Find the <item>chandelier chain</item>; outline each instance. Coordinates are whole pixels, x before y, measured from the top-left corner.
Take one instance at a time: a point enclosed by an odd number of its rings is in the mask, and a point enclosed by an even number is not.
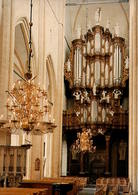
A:
[[[31,0],[30,7],[30,18],[29,27],[30,25],[29,32],[29,55],[28,68],[28,72],[31,72],[31,64],[32,50],[32,25],[33,27],[32,18],[32,6],[33,8],[32,0]]]

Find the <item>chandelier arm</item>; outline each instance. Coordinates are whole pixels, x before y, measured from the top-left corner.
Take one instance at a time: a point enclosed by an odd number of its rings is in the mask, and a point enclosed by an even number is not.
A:
[[[13,98],[12,94],[7,90],[5,92],[7,93]]]
[[[31,80],[31,81],[36,80],[34,79],[38,76],[36,74]]]
[[[12,71],[24,81],[27,82],[27,80],[22,77],[19,73],[14,70]]]
[[[16,97],[13,95],[7,90],[6,92],[11,96],[13,104],[14,103],[15,103],[13,99],[15,99],[17,104],[18,104]]]

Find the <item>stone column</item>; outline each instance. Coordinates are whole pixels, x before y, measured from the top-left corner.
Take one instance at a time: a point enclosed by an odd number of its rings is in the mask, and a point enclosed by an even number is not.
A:
[[[137,79],[138,71],[138,0],[131,0],[129,1],[130,7],[130,19],[129,38],[130,36],[129,45],[129,51],[130,55],[129,66],[129,176],[130,180],[132,183],[134,192],[138,192],[138,89],[137,91],[138,85],[138,77]]]
[[[5,104],[6,104],[7,96],[6,92],[4,91],[8,90],[9,74],[9,72],[11,64],[10,58],[11,46],[11,32],[12,10],[12,1],[10,0],[5,0],[7,1],[2,1],[2,13],[1,15],[2,19],[0,25],[0,115],[3,114],[5,120],[7,117],[7,112]]]
[[[109,148],[110,140],[110,136],[105,136],[106,144],[106,158],[105,171],[105,175],[109,175]]]
[[[83,161],[84,157],[84,153],[82,151],[80,154],[80,174],[84,174],[84,165]]]
[[[34,52],[36,52],[35,65],[38,66],[37,79],[37,85],[39,82],[42,89],[45,88],[43,81],[44,70],[45,62],[45,1],[41,0],[36,3],[34,1],[33,6],[33,19],[32,36],[32,40],[34,44]],[[43,171],[43,151],[42,153],[43,147],[43,135],[41,136],[33,136],[33,140],[32,149],[31,158],[33,163],[31,165],[31,175],[33,175],[32,178],[35,179],[42,178],[44,174]],[[33,164],[38,157],[40,160],[40,169],[39,171],[35,171]],[[33,58],[30,60],[32,60],[31,67],[32,73],[34,72],[36,75],[36,70],[35,70],[33,62]],[[38,46],[35,41],[37,40],[38,42]],[[36,11],[36,15],[35,13]],[[36,40],[34,40],[35,38]],[[35,76],[34,74],[33,76]]]
[[[72,153],[71,148],[69,151],[68,149],[69,155],[69,159],[68,170],[68,174],[71,175],[71,165],[72,157]]]
[[[63,139],[62,148],[62,171],[61,175],[64,176],[68,175],[67,174],[67,142],[65,138]]]
[[[58,4],[58,12],[59,10],[58,16],[58,20],[60,21],[57,21],[58,25],[58,43],[57,64],[58,69],[55,71],[57,71],[56,76],[57,80],[56,87],[54,102],[54,107],[53,112],[57,127],[53,132],[53,141],[52,160],[52,177],[59,177],[61,174],[61,170],[62,148],[62,124],[63,106],[63,92],[64,74],[64,32],[64,23],[65,11],[64,0],[59,3]]]

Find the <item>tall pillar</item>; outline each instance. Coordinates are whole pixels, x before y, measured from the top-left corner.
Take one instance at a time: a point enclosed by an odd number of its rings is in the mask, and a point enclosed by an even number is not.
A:
[[[67,142],[65,138],[63,139],[62,148],[62,171],[61,175],[64,176],[68,175],[67,174]]]
[[[10,66],[12,66],[10,59],[11,57],[11,32],[12,34],[11,30],[12,12],[12,1],[10,0],[5,0],[7,1],[2,1],[2,11],[1,15],[2,19],[0,21],[0,115],[3,114],[5,119],[7,118],[6,103],[7,95],[5,91],[8,90],[9,74]]]
[[[106,158],[105,171],[105,175],[107,175],[108,177],[109,173],[109,150],[110,140],[110,136],[108,135],[109,136],[105,136],[106,144]]]
[[[63,0],[63,2],[58,4],[59,7],[58,8],[59,11],[58,16],[59,22],[57,22],[58,24],[58,51],[57,64],[58,68],[56,76],[57,76],[57,82],[55,95],[56,97],[54,100],[54,111],[53,109],[54,116],[57,126],[57,127],[53,132],[53,138],[52,163],[52,176],[54,177],[58,177],[61,175],[61,171],[62,147],[62,124],[63,106],[63,88],[64,74],[63,69],[64,71],[64,23],[65,11],[65,7],[64,5],[65,1]]]
[[[83,161],[84,157],[84,153],[82,151],[80,154],[80,174],[84,174],[84,161],[83,163],[84,159]]]
[[[131,0],[129,1],[130,7],[130,21],[129,38],[130,36],[129,45],[130,56],[129,67],[129,177],[133,187],[134,192],[138,192],[138,144],[138,89],[137,91],[138,85],[138,81],[137,77],[138,73],[138,0]]]
[[[68,162],[69,160],[68,167],[68,174],[71,175],[71,165],[72,157],[72,153],[71,149],[67,152],[69,153],[69,157]]]

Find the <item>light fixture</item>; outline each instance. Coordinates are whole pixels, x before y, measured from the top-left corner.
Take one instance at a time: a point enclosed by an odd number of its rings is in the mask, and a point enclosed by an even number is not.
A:
[[[37,86],[34,81],[36,77],[32,77],[31,66],[32,51],[32,47],[31,32],[33,23],[32,22],[32,0],[31,0],[30,9],[30,20],[29,27],[30,25],[29,34],[29,53],[28,66],[28,70],[26,74],[25,72],[24,78],[19,75],[16,71],[14,71],[20,78],[20,79],[16,81],[13,85],[11,90],[7,91],[9,98],[8,96],[7,102],[8,118],[8,122],[3,126],[10,129],[13,133],[17,130],[21,129],[27,133],[32,132],[34,133],[39,132],[46,132],[46,124],[53,124],[54,120],[51,120],[51,116],[48,120],[48,112],[50,108],[53,104],[48,99],[47,95],[47,91],[43,89],[41,89],[39,85]]]
[[[73,145],[72,146],[72,150],[76,151],[77,153],[84,152],[82,153],[90,152],[94,153],[96,150],[96,146],[93,146],[93,142],[92,137],[91,129],[88,129],[84,128],[83,127],[82,132],[77,133],[77,139]]]

